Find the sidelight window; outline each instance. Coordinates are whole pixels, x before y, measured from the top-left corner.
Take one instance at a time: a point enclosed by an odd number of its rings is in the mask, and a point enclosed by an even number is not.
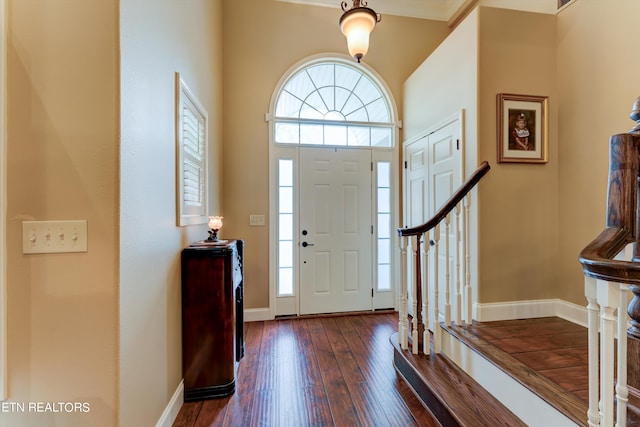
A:
[[[284,296],[293,295],[294,279],[293,280],[294,244],[293,239],[294,215],[293,204],[293,159],[279,159],[278,164],[278,203],[277,201],[278,210],[278,296]]]
[[[392,228],[391,217],[391,173],[390,162],[386,162],[379,161],[377,164],[376,182],[377,180],[377,209],[376,209],[378,229],[377,236],[377,290],[382,291],[391,290],[391,232]]]

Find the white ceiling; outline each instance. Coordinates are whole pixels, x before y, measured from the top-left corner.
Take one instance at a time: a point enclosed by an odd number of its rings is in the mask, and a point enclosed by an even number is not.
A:
[[[366,0],[368,6],[382,15],[386,14],[447,21],[454,17],[460,8],[464,8],[468,4],[474,2],[470,0]],[[544,13],[557,13],[557,0],[477,0],[477,5],[482,5]],[[286,2],[305,4],[334,8],[340,10],[342,0],[278,0]],[[347,0],[349,10],[352,6],[352,0]]]
[[[386,14],[415,17],[419,18],[441,20],[446,21],[466,0],[368,0],[366,5],[382,15]],[[342,0],[280,0],[280,1],[330,7],[340,10]],[[347,0],[349,10],[352,6],[352,0]]]

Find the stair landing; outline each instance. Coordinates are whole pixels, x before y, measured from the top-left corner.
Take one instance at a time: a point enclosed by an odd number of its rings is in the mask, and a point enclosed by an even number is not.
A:
[[[443,417],[443,425],[495,425],[496,419],[507,425],[525,420],[527,425],[586,425],[587,397],[587,329],[559,318],[548,318],[476,323],[468,327],[443,327],[443,353],[415,356],[401,349],[394,343],[396,368],[428,407]],[[470,418],[484,414],[484,419]],[[509,421],[512,415],[519,421]],[[457,404],[458,399],[464,402],[461,406]]]

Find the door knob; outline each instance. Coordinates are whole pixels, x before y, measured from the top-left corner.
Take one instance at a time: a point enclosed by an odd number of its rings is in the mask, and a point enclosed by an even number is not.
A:
[[[313,246],[315,245],[307,242],[302,242],[302,246],[305,247],[309,246]]]

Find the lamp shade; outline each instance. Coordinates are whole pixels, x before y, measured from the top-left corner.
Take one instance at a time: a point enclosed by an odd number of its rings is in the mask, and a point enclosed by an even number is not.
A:
[[[345,12],[340,19],[340,29],[347,39],[348,48],[349,54],[355,58],[359,63],[363,56],[367,53],[369,45],[369,37],[377,22],[379,22],[379,15],[371,9],[364,7],[356,7]]]
[[[222,221],[223,217],[221,216],[210,216],[209,219],[208,225],[210,229],[214,230],[218,230],[222,228]]]

